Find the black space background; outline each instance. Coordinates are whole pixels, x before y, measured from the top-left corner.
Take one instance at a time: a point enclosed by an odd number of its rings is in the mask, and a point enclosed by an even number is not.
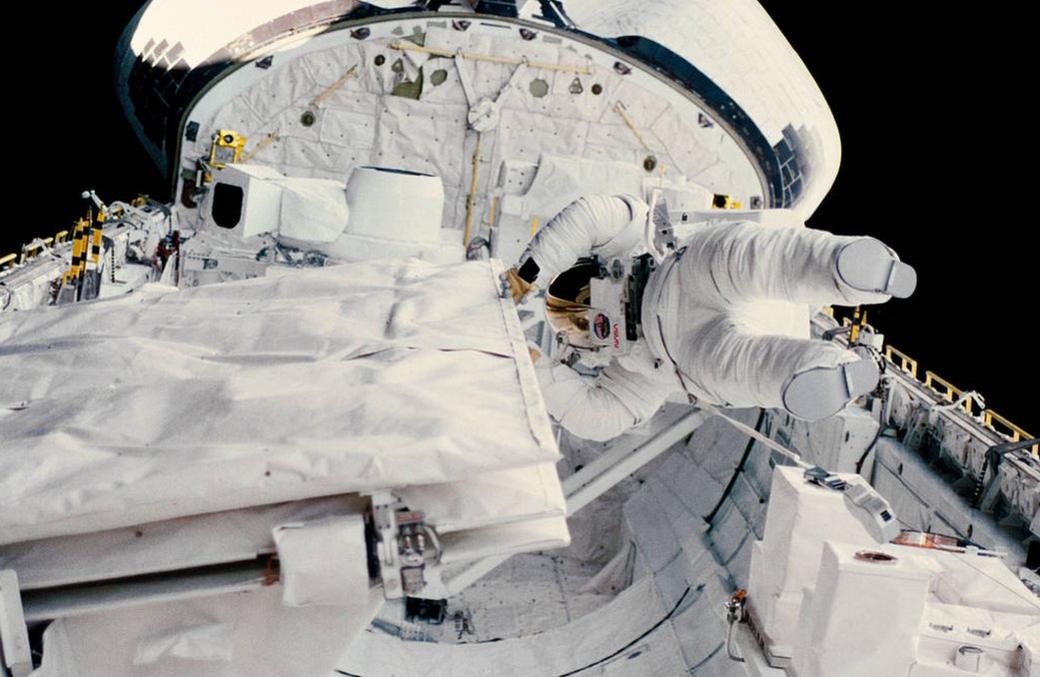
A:
[[[1018,59],[1008,51],[1018,38],[1007,34],[1015,19],[1004,12],[988,14],[975,3],[812,3],[766,0],[764,5],[815,76],[833,111],[842,136],[843,156],[839,179],[809,224],[839,233],[875,235],[891,245],[920,272],[919,289],[912,299],[877,307],[869,318],[897,346],[960,387],[981,390],[991,407],[1035,433],[1040,433],[1040,414],[1034,408],[1040,373],[1034,351],[1037,320],[1035,187],[1025,185],[1037,172],[1027,161],[1035,150],[1029,106],[1012,70]],[[118,105],[112,82],[114,48],[120,33],[141,2],[112,0],[106,3],[68,3],[7,38],[4,143],[8,150],[4,196],[7,202],[0,234],[0,254],[15,250],[24,240],[66,228],[82,209],[81,190],[94,187],[104,199],[128,199],[142,192],[167,200],[165,183],[133,136]]]

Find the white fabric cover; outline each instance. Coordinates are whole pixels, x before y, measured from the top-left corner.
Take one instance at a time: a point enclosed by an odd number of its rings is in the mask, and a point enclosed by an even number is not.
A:
[[[398,240],[345,233],[338,237],[334,243],[318,247],[319,250],[342,261],[367,261],[413,257],[438,264],[457,263],[465,260],[465,250],[456,231],[446,231],[453,239],[433,242],[419,242],[408,240]],[[291,244],[299,244],[294,242],[287,242]]]
[[[353,235],[436,244],[440,238],[441,215],[444,202],[444,188],[440,177],[386,167],[365,167],[354,168],[347,183],[346,198],[351,210],[351,219],[348,224],[348,232]]]
[[[809,305],[877,303],[888,299],[886,295],[859,292],[837,282],[832,268],[840,248],[856,239],[805,228],[794,219],[787,227],[772,227],[749,222],[732,222],[698,228],[683,243],[684,255],[667,259],[653,275],[644,293],[642,321],[646,342],[637,342],[631,354],[613,361],[592,381],[579,377],[566,367],[539,360],[538,371],[549,413],[574,434],[590,440],[606,440],[649,418],[669,396],[681,391],[716,405],[782,407],[783,388],[793,375],[814,367],[833,366],[860,358],[835,343],[809,340]],[[631,196],[597,196],[578,199],[554,218],[536,235],[520,260],[531,258],[540,266],[536,283],[543,287],[580,257],[593,252],[608,257],[633,254],[640,248],[647,206]],[[683,372],[678,379],[674,363]]]
[[[229,661],[233,658],[231,641],[232,625],[225,623],[203,624],[187,629],[183,629],[163,633],[143,639],[138,644],[133,661],[134,665],[152,664],[169,657],[198,661]]]
[[[287,606],[333,606],[348,607],[355,599],[368,593],[369,583],[364,518],[357,514],[281,525],[272,530],[280,566],[279,577],[283,593],[283,603]]]
[[[123,609],[61,619],[50,624],[44,634],[43,663],[33,677],[247,677],[262,675],[328,676],[342,647],[370,622],[384,602],[380,587],[357,596],[350,608],[326,606],[295,608],[283,606],[279,586],[270,586],[254,592]]]
[[[298,240],[317,243],[327,243],[335,241],[347,226],[349,214],[344,184],[338,181],[322,179],[298,179],[289,178],[276,181],[282,189],[279,225],[279,235]]]
[[[609,194],[640,194],[647,173],[640,167],[631,163],[607,160],[598,161],[580,157],[544,154],[540,157],[535,175],[529,188],[520,196],[504,196],[502,202],[502,212],[526,217],[557,214],[580,196],[595,192]]]
[[[182,516],[324,495],[454,481],[483,473],[554,462],[558,454],[515,310],[498,297],[498,264],[479,262],[443,267],[408,261],[347,265],[181,291],[148,289],[124,298],[14,314],[0,318],[0,402],[29,402],[27,407],[0,419],[0,543],[107,529]]]

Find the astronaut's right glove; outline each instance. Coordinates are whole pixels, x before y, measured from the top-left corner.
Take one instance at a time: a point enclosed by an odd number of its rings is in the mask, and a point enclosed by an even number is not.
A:
[[[535,289],[535,285],[524,280],[520,276],[516,267],[514,266],[501,275],[503,297],[508,293],[515,303],[519,303],[530,293]]]

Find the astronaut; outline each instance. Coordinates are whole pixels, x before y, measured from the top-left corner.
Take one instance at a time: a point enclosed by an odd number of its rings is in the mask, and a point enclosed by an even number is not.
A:
[[[589,440],[606,441],[649,419],[671,395],[726,407],[782,408],[798,418],[812,421],[832,416],[852,400],[875,389],[880,370],[873,356],[854,353],[837,343],[809,338],[810,306],[871,304],[909,296],[916,286],[916,272],[880,241],[869,237],[847,237],[805,227],[786,211],[788,224],[774,225],[738,220],[699,226],[657,262],[642,285],[627,285],[627,323],[613,309],[600,314],[593,291],[617,275],[620,262],[648,261],[632,257],[653,246],[648,204],[632,195],[589,195],[570,204],[539,231],[504,279],[517,302],[538,287],[546,288],[546,319],[564,348],[562,363],[540,355],[535,363],[548,411],[569,432]],[[594,378],[585,377],[572,368],[576,361],[602,368]]]

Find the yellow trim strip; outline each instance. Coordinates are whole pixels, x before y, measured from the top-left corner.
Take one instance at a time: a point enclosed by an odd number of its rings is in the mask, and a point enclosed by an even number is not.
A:
[[[312,100],[310,106],[316,109],[329,96],[351,79],[357,75],[357,66],[353,65],[346,73],[331,84]]]
[[[622,119],[639,142],[645,151],[651,152],[651,148],[637,128],[634,121],[627,113],[627,109],[621,101],[615,101],[614,110]]]
[[[243,154],[239,161],[242,163],[248,163],[255,155],[275,141],[279,139],[277,132],[272,132],[265,137],[265,138],[258,142],[254,148],[247,153]]]
[[[496,223],[498,203],[498,196],[492,196],[491,203],[489,210],[488,219],[489,229],[493,229],[495,227]]]
[[[468,245],[470,239],[474,210],[476,199],[476,193],[478,186],[480,154],[481,146],[481,134],[478,132],[471,162],[471,181],[468,195],[467,195],[463,242],[464,246]]]

